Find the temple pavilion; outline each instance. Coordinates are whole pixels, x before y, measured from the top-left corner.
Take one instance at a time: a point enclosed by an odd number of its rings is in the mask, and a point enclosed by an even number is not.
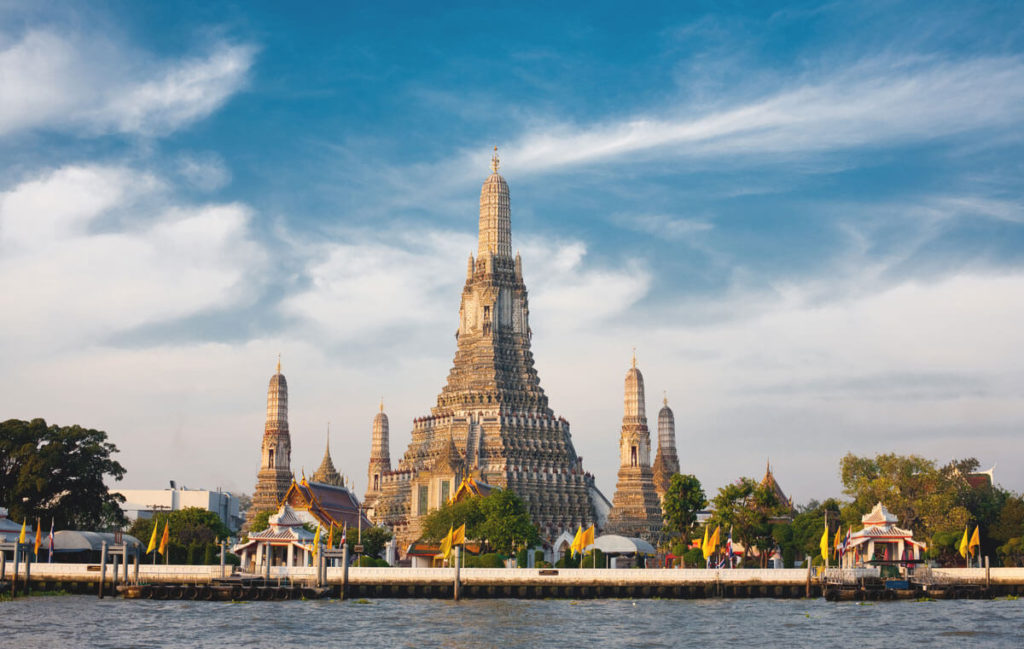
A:
[[[280,506],[277,514],[269,516],[269,527],[265,530],[249,534],[248,539],[232,548],[232,552],[240,556],[242,569],[249,572],[260,572],[268,559],[271,566],[305,566],[311,564],[312,549],[315,535],[303,527],[304,522],[292,507],[285,503]]]
[[[897,561],[919,560],[921,553],[927,549],[926,543],[913,540],[913,532],[897,526],[897,517],[886,509],[880,501],[870,512],[862,517],[864,528],[851,534],[851,540],[842,560],[842,567],[851,567],[860,566],[872,560]]]

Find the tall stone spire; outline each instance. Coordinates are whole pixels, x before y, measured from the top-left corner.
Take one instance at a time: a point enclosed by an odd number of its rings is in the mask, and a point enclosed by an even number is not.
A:
[[[509,186],[498,173],[499,161],[495,151],[491,174],[482,185],[480,205],[478,255],[467,263],[467,276],[461,299],[454,360],[447,381],[429,415],[414,419],[410,444],[394,470],[381,477],[381,489],[372,521],[389,526],[403,547],[418,538],[422,518],[457,489],[460,473],[488,485],[510,489],[523,499],[533,522],[539,527],[542,535],[554,539],[562,531],[597,522],[593,477],[585,473],[571,439],[568,421],[553,414],[538,377],[532,354],[527,291],[522,276],[522,260],[511,253]],[[376,456],[371,451],[368,500],[373,493]]]
[[[626,373],[625,384],[624,413],[620,438],[620,466],[617,486],[608,520],[609,532],[629,536],[651,539],[661,529],[662,515],[658,496],[655,490],[650,459],[650,439],[645,412],[644,378],[637,366],[634,352],[633,365]]]
[[[663,401],[663,406],[659,413],[658,420],[658,447],[653,467],[655,488],[660,499],[663,499],[671,480],[672,475],[680,472],[680,465],[677,453],[675,437],[675,425],[673,412],[668,405],[666,396]]]
[[[314,482],[336,486],[345,486],[345,482],[344,477],[339,474],[334,465],[330,453],[329,423],[328,425],[327,438],[327,444],[324,457],[320,465],[311,477]]]
[[[491,165],[492,173],[484,183],[481,191],[479,215],[479,235],[478,258],[482,263],[488,256],[511,258],[510,198],[508,184],[498,172],[500,164],[495,146]]]
[[[247,515],[246,530],[258,512],[277,509],[292,481],[292,473],[290,467],[290,437],[288,425],[288,405],[287,382],[281,371],[281,364],[279,355],[276,373],[271,377],[268,388],[265,430],[262,441],[260,468],[253,500]]]
[[[380,495],[384,476],[391,471],[391,465],[389,443],[389,419],[384,410],[383,398],[380,403],[379,410],[372,421],[370,459],[368,469],[368,482],[367,491],[364,497],[364,503],[367,508],[368,514],[372,519],[376,502]]]

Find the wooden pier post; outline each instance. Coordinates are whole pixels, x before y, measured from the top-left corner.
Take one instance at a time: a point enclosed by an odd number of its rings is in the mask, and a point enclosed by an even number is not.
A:
[[[114,552],[112,555],[112,596],[116,596],[117,591],[117,587],[119,572],[119,564],[118,555]]]
[[[226,540],[222,540],[220,544],[220,555],[221,577],[222,579],[226,577],[226,557],[225,552]]]
[[[264,564],[263,566],[264,570],[264,575],[265,579],[269,582],[270,576],[270,548],[269,542],[264,542],[262,556]]]
[[[107,544],[105,540],[101,544],[101,550],[100,575],[98,595],[99,599],[104,599],[104,592],[106,571],[107,551]]]
[[[991,583],[990,576],[990,561],[988,556],[984,556],[985,580],[985,585],[986,589],[990,588]]]
[[[340,594],[339,596],[340,600],[344,600],[347,595],[348,577],[349,553],[347,543],[342,545],[342,562],[343,566],[342,577],[340,588]]]
[[[16,596],[17,592],[18,567],[19,565],[20,543],[16,542],[14,546],[14,553],[13,570],[11,586],[11,592],[12,598]]]
[[[135,584],[139,584],[139,565],[141,561],[141,549],[138,547],[136,547],[134,553],[134,578],[133,580]]]
[[[23,591],[25,595],[29,595],[30,591],[30,583],[31,559],[32,555],[26,550],[25,567],[25,573],[24,586]]]
[[[807,557],[807,564],[806,584],[805,597],[810,599],[811,593],[811,578],[812,562],[810,561],[810,557]]]
[[[455,551],[455,574],[453,590],[453,601],[459,601],[460,597],[461,584],[460,581],[461,552],[462,548],[461,546],[456,546]]]

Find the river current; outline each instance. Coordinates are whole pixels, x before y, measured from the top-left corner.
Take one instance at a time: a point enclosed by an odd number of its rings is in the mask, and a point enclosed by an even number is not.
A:
[[[530,648],[588,649],[592,647],[652,648],[671,647],[856,647],[1024,647],[1024,600],[964,600],[925,602],[829,603],[822,600],[472,600],[468,601],[383,599],[367,601],[203,602],[104,599],[87,596],[54,596],[0,602],[0,646],[20,649],[156,647],[191,648],[258,647],[262,648],[379,647]]]

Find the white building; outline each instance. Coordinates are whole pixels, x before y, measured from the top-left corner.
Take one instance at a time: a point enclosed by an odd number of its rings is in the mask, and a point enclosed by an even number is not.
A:
[[[181,487],[158,490],[138,490],[122,489],[111,492],[121,494],[125,499],[122,508],[130,520],[151,518],[155,513],[175,511],[192,507],[200,508],[216,513],[233,533],[240,528],[243,520],[239,515],[239,505],[237,497],[228,492],[191,489]]]

